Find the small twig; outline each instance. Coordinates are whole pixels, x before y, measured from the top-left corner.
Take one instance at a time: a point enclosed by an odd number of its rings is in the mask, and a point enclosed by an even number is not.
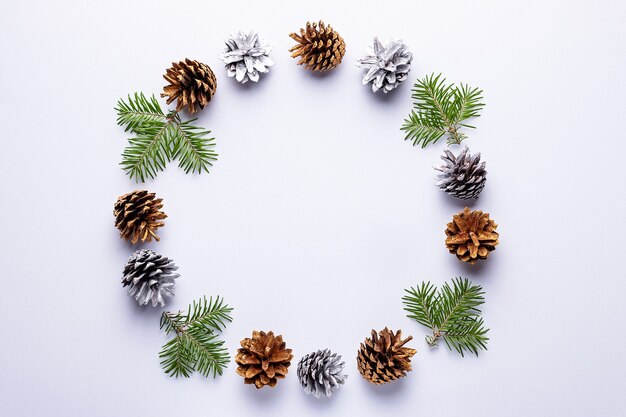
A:
[[[441,332],[438,330],[433,330],[433,336],[427,335],[425,338],[429,347],[432,347],[437,346],[438,339],[442,336]]]

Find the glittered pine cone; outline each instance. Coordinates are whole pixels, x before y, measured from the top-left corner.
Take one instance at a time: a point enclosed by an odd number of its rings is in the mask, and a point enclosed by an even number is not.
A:
[[[445,241],[446,246],[450,252],[454,254],[462,261],[474,264],[480,259],[486,259],[490,252],[493,251],[499,242],[499,235],[496,231],[497,225],[494,221],[489,218],[489,214],[478,210],[471,211],[467,206],[463,211],[453,216],[453,221],[447,224],[446,233],[447,237]]]
[[[157,241],[159,241],[156,230],[165,225],[161,220],[168,216],[161,209],[163,206],[161,198],[155,198],[155,193],[150,193],[145,190],[137,190],[120,196],[114,206],[115,225],[120,232],[120,236],[125,239],[130,241],[134,244],[140,240],[143,242],[150,242],[153,238]]]
[[[311,394],[317,398],[326,397],[330,397],[335,390],[347,380],[347,375],[343,374],[345,363],[341,360],[342,356],[332,352],[328,349],[316,351],[306,355],[299,361],[297,369],[297,374],[301,385],[307,394]]]
[[[194,114],[205,107],[210,101],[215,93],[217,86],[217,81],[215,75],[209,66],[194,60],[186,59],[177,63],[172,63],[172,67],[168,69],[163,77],[169,84],[165,86],[161,97],[167,97],[167,105],[177,99],[176,110],[180,111],[186,106],[190,114]]]
[[[287,349],[281,335],[275,337],[273,332],[253,331],[252,338],[245,338],[240,343],[242,347],[238,349],[235,361],[238,366],[236,371],[240,376],[244,377],[244,384],[254,384],[258,390],[266,386],[274,387],[277,383],[278,379],[282,379],[287,375],[290,362],[293,357],[291,349]]]
[[[266,41],[262,40],[256,32],[252,30],[248,33],[240,31],[235,35],[231,35],[225,40],[226,48],[220,55],[220,59],[224,62],[229,77],[234,77],[236,81],[245,84],[247,81],[258,82],[260,78],[260,74],[268,73],[270,68],[274,63],[270,56],[271,47]]]
[[[358,65],[365,70],[362,80],[363,85],[370,84],[373,92],[381,91],[387,93],[395,89],[404,81],[408,78],[408,73],[411,68],[412,55],[407,46],[400,40],[393,40],[383,43],[375,36],[373,46],[369,48],[367,54],[357,61]]]
[[[403,346],[413,338],[409,335],[406,339],[402,340],[401,329],[395,333],[386,328],[378,333],[373,329],[371,333],[371,337],[367,338],[360,346],[357,357],[357,363],[359,371],[365,379],[374,384],[378,385],[388,383],[405,376],[407,372],[412,370],[410,362],[412,357],[417,351]]]
[[[325,25],[321,20],[319,24],[307,22],[306,27],[300,29],[300,34],[292,33],[288,35],[298,43],[289,50],[293,58],[299,57],[298,65],[305,65],[306,68],[313,71],[324,71],[333,69],[340,64],[344,56],[346,47],[343,38],[329,25]]]
[[[153,307],[165,305],[164,296],[173,296],[175,281],[173,281],[181,275],[175,272],[178,268],[172,260],[151,250],[141,249],[133,253],[128,259],[123,272],[122,283],[124,287],[128,287],[128,293],[141,305],[147,305],[150,301]]]
[[[445,150],[444,154],[441,158],[446,165],[434,168],[442,173],[437,176],[437,186],[443,191],[451,195],[460,199],[476,199],[485,186],[487,173],[485,169],[486,163],[480,161],[481,153],[470,155],[469,150],[466,146],[456,157],[450,150]]]

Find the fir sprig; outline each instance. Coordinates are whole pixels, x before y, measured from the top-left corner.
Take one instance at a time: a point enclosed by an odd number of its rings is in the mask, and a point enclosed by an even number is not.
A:
[[[487,349],[486,344],[489,339],[486,335],[489,330],[484,328],[484,323],[478,307],[484,303],[484,292],[481,286],[472,284],[468,279],[458,278],[452,279],[452,286],[445,282],[440,291],[430,282],[423,283],[419,286],[404,291],[408,294],[402,298],[409,317],[432,330],[432,335],[427,335],[426,340],[429,346],[436,346],[439,339],[443,339],[450,350],[455,350],[463,356],[466,350],[478,355],[478,350]]]
[[[135,93],[128,96],[128,100],[120,99],[116,108],[118,125],[123,126],[126,132],[134,132],[134,137],[129,138],[129,144],[123,152],[121,166],[133,180],[145,182],[146,178],[155,178],[158,172],[164,170],[167,163],[174,159],[178,159],[179,165],[186,173],[208,171],[208,167],[217,159],[217,154],[212,150],[214,138],[208,137],[211,132],[195,125],[196,119],[182,121],[177,111],[164,112],[154,95],[148,99],[143,93]]]
[[[155,122],[165,122],[166,116],[163,112],[155,96],[154,95],[148,100],[142,92],[135,92],[133,96],[128,95],[128,103],[121,99],[118,101],[118,105],[115,109],[118,115],[117,124],[121,126],[125,126],[125,132],[134,131],[143,125]]]
[[[463,122],[468,119],[479,116],[480,110],[484,107],[482,91],[477,88],[472,88],[462,83],[458,86],[447,84],[441,73],[437,76],[433,73],[420,80],[417,80],[412,90],[414,102],[414,108],[400,129],[406,132],[405,140],[412,140],[414,145],[421,144],[422,149],[430,143],[434,143],[444,135],[448,134],[448,144],[460,144],[462,140],[466,139],[467,135],[461,131],[461,128],[473,128],[475,127]]]
[[[194,370],[207,377],[221,375],[230,361],[230,357],[224,345],[224,341],[219,339],[217,333],[224,330],[227,323],[232,321],[231,313],[233,309],[224,303],[223,299],[218,296],[214,302],[212,297],[207,301],[206,297],[192,303],[185,314],[181,311],[175,312],[163,312],[159,326],[168,334],[175,333],[175,338],[166,343],[159,354],[161,365],[167,375],[176,377],[181,376],[190,377]]]

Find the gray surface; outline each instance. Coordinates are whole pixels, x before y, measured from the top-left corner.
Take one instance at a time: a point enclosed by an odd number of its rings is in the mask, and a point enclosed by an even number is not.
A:
[[[195,1],[176,3],[152,0],[139,2],[4,2],[0,16],[2,47],[2,151],[0,155],[2,287],[0,294],[0,416],[174,416],[193,415],[264,416],[426,416],[615,416],[622,413],[626,368],[624,353],[624,241],[623,128],[626,65],[624,57],[623,1],[583,1],[399,2],[388,19],[380,2],[238,3]],[[164,84],[161,75],[172,61],[187,57],[200,60],[212,66],[219,80],[215,101],[200,115],[200,124],[215,131],[220,158],[210,175],[186,176],[173,164],[147,187],[165,200],[166,226],[158,231],[162,242],[147,246],[175,259],[181,273],[170,309],[182,307],[203,295],[220,294],[235,308],[233,321],[224,336],[231,353],[253,329],[281,332],[295,356],[289,376],[273,391],[244,386],[232,363],[222,379],[171,380],[162,373],[156,356],[166,338],[158,329],[159,309],[140,308],[120,285],[122,268],[133,249],[118,238],[112,211],[117,196],[135,188],[117,165],[127,137],[115,123],[115,100],[133,90],[158,93]],[[464,81],[484,88],[487,106],[466,143],[488,161],[489,180],[475,207],[488,211],[500,226],[501,243],[486,263],[467,268],[444,249],[444,226],[463,205],[436,189],[434,177],[444,141],[422,151],[403,141],[399,127],[410,108],[410,87],[416,76],[442,70],[450,81]],[[462,358],[442,347],[428,351],[423,340],[426,331],[402,314],[402,289],[428,279],[438,284],[460,274],[482,284],[487,292],[484,315],[492,340],[483,356]],[[387,326],[415,335],[415,370],[400,382],[384,387],[370,386],[359,376],[354,358],[359,344],[371,331]],[[361,72],[354,64],[376,35],[402,38],[415,54],[410,79],[394,93],[382,98],[361,85]],[[293,44],[287,33],[320,16],[338,30],[348,43],[345,61],[333,74],[316,78],[295,65],[286,50]],[[241,86],[227,76],[218,55],[229,32],[254,27],[274,46],[275,66],[260,84]],[[296,362],[307,352],[327,347],[344,356],[349,379],[330,401],[318,401],[303,393],[296,376]]]

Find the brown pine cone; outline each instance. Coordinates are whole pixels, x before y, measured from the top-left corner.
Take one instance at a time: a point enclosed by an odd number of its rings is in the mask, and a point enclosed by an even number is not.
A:
[[[205,107],[210,101],[215,93],[217,86],[216,76],[208,65],[202,63],[194,60],[186,59],[177,63],[172,63],[172,67],[168,69],[163,77],[169,84],[164,87],[164,92],[160,97],[168,97],[167,105],[177,99],[176,107],[176,111],[180,111],[186,106],[190,114],[194,114]]]
[[[357,357],[357,361],[358,369],[365,379],[374,384],[384,384],[405,376],[412,369],[410,364],[411,358],[417,351],[403,346],[409,341],[412,340],[412,336],[408,336],[404,341],[401,337],[401,329],[395,333],[386,328],[378,333],[373,329],[371,333],[371,338],[366,338],[364,342],[360,346]]]
[[[140,240],[144,242],[154,239],[159,242],[159,238],[156,234],[156,230],[165,225],[161,220],[168,217],[161,209],[163,206],[161,198],[155,198],[155,193],[150,193],[145,190],[137,190],[120,196],[114,206],[115,226],[119,229],[121,237],[132,242],[134,244]]]
[[[499,241],[499,234],[494,230],[498,227],[494,221],[489,219],[489,214],[478,210],[471,211],[466,207],[463,211],[453,216],[453,221],[447,224],[446,233],[447,237],[445,241],[446,246],[451,253],[455,254],[460,260],[474,265],[478,259],[486,259],[489,253],[494,250]]]
[[[238,366],[236,371],[240,376],[244,377],[244,384],[254,384],[258,390],[266,386],[274,387],[277,383],[278,379],[282,379],[287,375],[290,362],[293,357],[291,349],[286,349],[286,345],[282,338],[282,335],[274,336],[273,332],[253,331],[252,338],[245,338],[240,343],[242,347],[238,349],[235,361]]]
[[[300,34],[292,33],[288,35],[298,43],[289,50],[293,58],[300,57],[298,65],[304,64],[306,68],[315,71],[322,71],[331,70],[341,63],[346,47],[343,38],[329,25],[325,25],[321,20],[319,24],[307,22],[306,28],[300,28]]]

